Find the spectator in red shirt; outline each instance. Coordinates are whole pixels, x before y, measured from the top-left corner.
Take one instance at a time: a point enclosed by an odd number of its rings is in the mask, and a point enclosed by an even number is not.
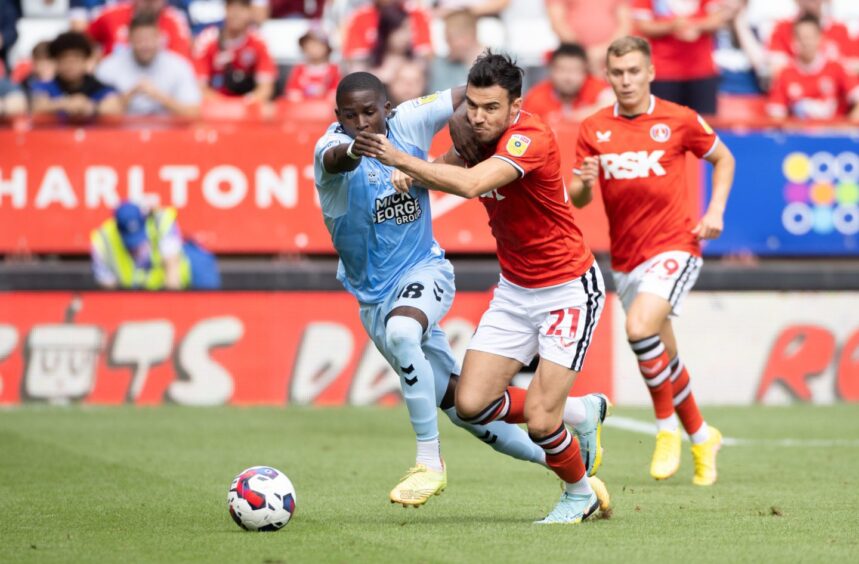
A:
[[[233,97],[243,96],[249,102],[257,102],[268,108],[273,94],[276,69],[265,42],[253,30],[253,13],[251,7],[251,0],[226,0],[226,12],[223,26],[220,30],[214,27],[206,29],[198,38],[195,50],[195,62],[199,79],[205,95],[209,97],[217,94]]]
[[[296,102],[325,99],[333,95],[340,79],[339,67],[335,64],[330,62],[331,49],[326,36],[318,27],[311,27],[299,40],[299,45],[304,56],[304,62],[300,63],[293,67],[286,88],[286,96],[289,101]]]
[[[544,122],[551,124],[552,120],[563,119],[582,120],[600,108],[611,103],[615,99],[612,90],[606,83],[590,75],[588,71],[588,59],[586,50],[581,45],[573,43],[562,43],[552,54],[549,66],[549,78],[535,85],[526,95],[523,102],[523,109],[540,116]]]
[[[374,52],[381,38],[381,15],[383,10],[393,14],[397,9],[405,13],[409,24],[410,33],[409,46],[413,55],[419,58],[426,59],[432,55],[432,46],[430,33],[429,16],[426,12],[420,9],[400,0],[374,0],[373,4],[356,10],[347,24],[345,30],[345,38],[343,46],[343,58],[349,65],[352,70],[367,69]]]
[[[790,116],[800,119],[831,120],[847,116],[849,107],[854,106],[849,118],[854,121],[859,120],[859,84],[855,78],[851,78],[839,61],[831,59],[826,51],[824,31],[820,20],[812,14],[805,14],[793,23],[793,35],[792,46],[796,54],[794,60],[781,70],[776,77],[770,92],[767,111],[771,117],[781,120]]]
[[[778,75],[780,70],[786,67],[797,54],[793,24],[806,14],[812,15],[820,22],[823,33],[823,39],[821,47],[824,56],[830,59],[842,60],[848,68],[852,68],[855,72],[859,72],[856,64],[856,59],[859,55],[850,36],[850,32],[844,24],[832,20],[824,8],[824,0],[795,0],[800,13],[795,20],[785,20],[777,23],[770,37],[769,47],[770,67],[773,76]]]
[[[167,0],[132,0],[127,3],[121,3],[105,7],[99,16],[89,24],[87,31],[89,35],[100,47],[103,55],[109,55],[118,44],[124,44],[128,43],[129,25],[134,14],[143,11],[153,12],[159,15],[158,25],[161,32],[163,45],[168,49],[190,59],[191,55],[191,34],[187,21],[182,13],[174,8],[167,5]]]
[[[740,3],[715,0],[687,0],[683,2],[665,2],[657,0],[633,0],[633,19],[639,33],[649,39],[652,46],[652,58],[658,79],[652,83],[652,93],[656,96],[692,108],[700,114],[715,115],[719,79],[713,58],[714,44],[713,33],[734,17]]]
[[[562,43],[577,43],[586,49],[592,72],[601,75],[605,67],[605,53],[610,43],[615,39],[628,35],[631,31],[630,0],[603,0],[596,2],[589,0],[545,0],[547,14],[553,30]]]

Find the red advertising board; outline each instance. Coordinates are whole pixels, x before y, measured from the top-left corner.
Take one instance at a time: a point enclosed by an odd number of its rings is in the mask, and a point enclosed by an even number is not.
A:
[[[217,253],[329,253],[334,252],[322,220],[313,183],[313,146],[328,124],[321,122],[293,122],[275,126],[259,123],[206,125],[152,129],[96,128],[55,128],[26,131],[0,130],[0,248],[0,253],[88,253],[89,231],[100,224],[119,201],[127,198],[178,207],[180,223],[186,235],[191,235]],[[477,202],[437,193],[432,204],[436,238],[449,252],[492,253],[495,249],[483,207]],[[608,249],[607,226],[599,201],[575,214],[591,246],[599,252]],[[574,124],[558,124],[557,131],[568,180],[571,176],[577,128]],[[445,131],[434,140],[433,151],[438,155],[450,145]]]
[[[346,292],[202,293],[50,293],[0,292],[0,406],[28,402],[155,405],[169,402],[183,405],[262,404],[364,405],[399,402],[399,379],[368,339],[359,321],[357,303]],[[597,390],[612,393],[611,298],[588,353],[587,367],[574,388],[576,394]],[[443,324],[455,353],[460,359],[490,297],[490,293],[460,293]]]

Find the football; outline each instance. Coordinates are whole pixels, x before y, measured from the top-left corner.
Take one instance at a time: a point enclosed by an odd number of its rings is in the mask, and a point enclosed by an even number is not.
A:
[[[233,479],[228,492],[228,507],[230,515],[237,525],[247,531],[276,531],[284,527],[290,520],[295,511],[296,497],[294,486],[285,474],[273,468],[264,466],[256,466],[244,470]]]

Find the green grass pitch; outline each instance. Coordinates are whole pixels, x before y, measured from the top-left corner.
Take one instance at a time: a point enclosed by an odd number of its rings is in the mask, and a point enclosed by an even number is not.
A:
[[[680,473],[668,482],[654,483],[647,473],[653,437],[614,428],[605,431],[606,458],[600,473],[613,495],[614,515],[571,527],[537,527],[531,523],[549,510],[559,494],[558,482],[543,468],[503,457],[444,420],[441,442],[449,471],[448,491],[417,510],[390,505],[386,494],[413,460],[413,437],[403,408],[157,408],[29,407],[0,410],[0,562],[465,562],[855,562],[859,555],[859,406],[838,405],[833,407],[737,408],[705,409],[706,416],[728,436],[757,440],[753,444],[724,447],[720,456],[720,482],[710,489],[691,486],[691,458],[686,447]],[[226,490],[233,476],[245,467],[264,464],[287,472],[297,488],[297,513],[290,525],[276,533],[246,533],[234,525],[226,511]],[[784,445],[779,439],[836,439],[842,444]],[[648,410],[620,409],[617,415],[649,421]]]

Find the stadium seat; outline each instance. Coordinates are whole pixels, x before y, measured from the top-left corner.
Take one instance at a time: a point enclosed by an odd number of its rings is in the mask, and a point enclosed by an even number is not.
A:
[[[718,96],[718,117],[732,122],[752,122],[766,118],[765,106],[766,104],[766,97],[761,95],[745,95],[721,93]]]
[[[272,58],[279,64],[292,64],[300,61],[302,57],[298,42],[299,38],[306,32],[310,25],[310,21],[302,19],[280,19],[278,20],[269,20],[263,23],[260,29],[260,33],[268,46]]]
[[[28,18],[19,19],[17,26],[19,35],[18,39],[10,53],[10,62],[13,66],[20,60],[29,58],[33,48],[38,42],[45,40],[51,40],[69,28],[69,21],[66,17],[60,18]]]

